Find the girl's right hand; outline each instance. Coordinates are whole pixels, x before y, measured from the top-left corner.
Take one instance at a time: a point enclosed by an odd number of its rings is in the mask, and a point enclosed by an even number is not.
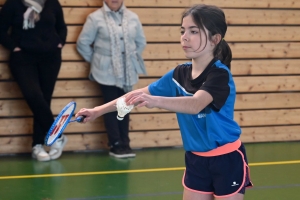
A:
[[[22,50],[18,47],[14,47],[16,48],[12,51],[15,52],[21,51]]]
[[[91,109],[83,108],[79,110],[80,111],[76,113],[75,118],[79,117],[80,116],[85,116],[85,117],[82,123],[90,122],[96,119],[97,118],[95,109]]]

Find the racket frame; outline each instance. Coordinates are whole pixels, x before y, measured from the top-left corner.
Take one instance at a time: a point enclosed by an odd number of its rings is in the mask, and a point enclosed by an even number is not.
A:
[[[70,121],[73,116],[74,112],[76,108],[76,102],[72,101],[73,102],[68,103],[61,111],[54,121],[47,134],[46,133],[45,141],[45,145],[47,146],[51,146],[63,132],[65,128],[66,128]],[[58,123],[61,119],[61,118],[64,114],[72,105],[74,105],[73,109],[70,113],[68,117],[65,121],[61,128],[60,128],[59,132],[55,134],[55,137],[51,143],[48,143],[48,141],[54,130],[58,124]]]

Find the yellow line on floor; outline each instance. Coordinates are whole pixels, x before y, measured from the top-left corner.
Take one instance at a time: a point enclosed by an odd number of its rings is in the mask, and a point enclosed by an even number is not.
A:
[[[0,176],[0,180],[9,179],[16,179],[35,178],[58,177],[77,176],[97,175],[119,174],[126,173],[137,173],[154,172],[173,171],[185,170],[185,167],[177,167],[175,168],[161,168],[147,169],[127,170],[106,171],[96,172],[86,172],[70,173],[50,174],[30,175],[10,176]],[[287,161],[269,162],[249,163],[249,166],[253,167],[256,166],[280,165],[291,164],[300,164],[300,160],[294,160],[292,161]]]
[[[292,164],[300,164],[300,160],[294,160],[292,161],[283,161],[271,162],[267,162],[253,163],[249,163],[249,166],[262,166],[273,165],[277,165]]]

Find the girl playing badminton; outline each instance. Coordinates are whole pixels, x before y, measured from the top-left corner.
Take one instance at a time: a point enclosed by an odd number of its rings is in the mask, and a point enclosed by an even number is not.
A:
[[[215,6],[201,5],[196,5],[184,12],[182,17],[181,34],[181,44],[186,57],[193,61],[180,65],[166,74],[161,78],[147,87],[133,91],[125,95],[127,104],[150,108],[156,107],[176,112],[185,151],[186,169],[182,181],[184,187],[183,200],[211,200],[215,198],[221,198],[225,200],[243,200],[245,192],[245,188],[253,185],[250,181],[248,165],[244,146],[240,140],[241,129],[234,119],[234,106],[236,95],[235,84],[230,69],[230,63],[232,59],[231,50],[224,38],[227,28],[225,16],[222,10]],[[87,116],[83,122],[91,121],[105,113],[115,111],[116,100],[91,109],[81,109],[76,116],[83,115]]]

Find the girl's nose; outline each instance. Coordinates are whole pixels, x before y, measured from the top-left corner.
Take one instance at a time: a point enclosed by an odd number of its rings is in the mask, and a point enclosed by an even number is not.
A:
[[[188,39],[185,33],[183,36],[182,34],[182,40],[184,41],[188,41]]]

